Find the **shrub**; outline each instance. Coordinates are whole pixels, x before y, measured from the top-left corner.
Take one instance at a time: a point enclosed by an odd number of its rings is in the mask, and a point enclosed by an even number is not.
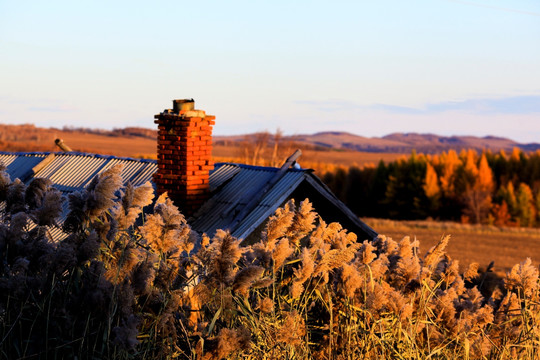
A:
[[[422,258],[418,256],[418,243],[406,237],[397,242],[383,236],[372,242],[359,240],[336,223],[327,224],[315,214],[309,201],[289,202],[270,218],[258,243],[242,247],[239,240],[219,229],[212,238],[193,232],[183,216],[164,194],[156,200],[152,213],[142,219],[142,209],[153,201],[151,184],[123,187],[119,168],[112,168],[99,175],[86,190],[68,196],[69,211],[63,225],[64,239],[51,239],[51,230],[59,227],[63,202],[61,195],[47,180],[36,179],[28,186],[0,171],[1,224],[0,229],[0,358],[39,358],[183,359],[262,358],[336,359],[383,358],[419,359],[476,358],[480,359],[537,358],[540,325],[538,272],[529,259],[513,268],[496,288],[483,287],[483,277],[474,264],[461,276],[457,264],[444,253],[450,238],[445,237]]]

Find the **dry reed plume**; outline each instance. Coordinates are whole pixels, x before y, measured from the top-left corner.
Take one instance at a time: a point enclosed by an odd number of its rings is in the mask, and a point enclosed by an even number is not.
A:
[[[359,239],[336,223],[327,224],[318,217],[307,200],[297,205],[291,200],[269,219],[258,243],[242,247],[239,240],[226,231],[217,231],[213,237],[193,233],[183,216],[164,194],[155,201],[153,212],[142,218],[142,208],[152,203],[153,193],[150,184],[122,187],[121,168],[112,168],[99,175],[86,190],[68,197],[69,214],[63,224],[64,238],[58,242],[50,238],[51,230],[59,226],[63,199],[48,181],[36,179],[28,185],[9,179],[3,168],[0,172],[0,358],[19,359],[25,358],[196,359],[373,359],[388,358],[411,359],[538,359],[540,338],[539,273],[529,259],[515,266],[496,288],[485,288],[476,264],[460,276],[457,264],[444,252],[451,238],[445,237],[423,257],[418,256],[418,241],[406,237],[398,241],[382,236],[373,241]]]

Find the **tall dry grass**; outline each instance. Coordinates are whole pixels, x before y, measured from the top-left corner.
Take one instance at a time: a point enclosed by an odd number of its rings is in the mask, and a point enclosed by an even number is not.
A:
[[[486,287],[474,264],[461,275],[457,264],[445,252],[450,237],[443,237],[439,244],[420,257],[417,242],[405,237],[399,242],[383,236],[373,242],[363,241],[336,223],[327,224],[316,215],[308,201],[297,204],[291,201],[277,211],[269,220],[259,242],[244,247],[226,231],[218,231],[212,238],[194,233],[178,210],[166,196],[156,199],[152,213],[142,218],[142,209],[153,201],[151,185],[122,187],[119,167],[100,174],[85,191],[70,195],[67,201],[70,211],[63,225],[66,237],[58,242],[50,238],[50,229],[59,225],[62,206],[62,195],[45,180],[35,180],[28,186],[0,171],[0,200],[2,204],[0,233],[0,357],[8,359],[39,358],[178,359],[381,359],[534,359],[539,357],[540,316],[538,271],[528,259],[513,268],[499,285]]]

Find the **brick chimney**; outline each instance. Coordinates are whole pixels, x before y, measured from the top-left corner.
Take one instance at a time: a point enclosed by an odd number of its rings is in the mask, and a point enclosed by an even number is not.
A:
[[[158,170],[154,175],[154,180],[159,194],[166,192],[173,201],[180,209],[186,217],[190,216],[207,200],[209,192],[209,171],[213,169],[212,154],[212,127],[215,123],[215,116],[205,114],[205,111],[194,109],[194,100],[173,100],[173,109],[167,109],[154,117],[159,130],[157,147],[158,163]]]

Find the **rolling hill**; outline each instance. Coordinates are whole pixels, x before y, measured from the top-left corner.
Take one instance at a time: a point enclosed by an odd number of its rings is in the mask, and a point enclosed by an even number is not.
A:
[[[337,163],[349,162],[349,156],[352,162],[362,163],[358,153],[365,153],[370,162],[378,162],[377,158],[393,159],[402,154],[409,154],[413,150],[424,153],[436,153],[449,150],[473,149],[480,151],[488,149],[492,151],[504,150],[510,152],[514,147],[526,151],[535,151],[540,149],[540,143],[522,144],[506,138],[490,136],[483,137],[467,136],[441,136],[433,134],[403,133],[395,133],[380,137],[366,137],[346,132],[336,132],[332,131],[312,134],[281,136],[281,147],[306,149],[305,156],[312,152],[314,161],[324,153],[328,156],[332,154],[342,159],[327,159],[328,162]],[[142,128],[130,128],[107,130],[76,128],[41,128],[30,124],[22,125],[0,125],[0,151],[60,151],[54,144],[55,138],[61,138],[76,151],[137,157],[155,157],[157,130]],[[226,136],[214,136],[214,155],[223,158],[235,157],[247,140],[253,142],[261,139],[260,133],[242,135]],[[273,145],[274,135],[267,133],[265,139],[267,145]]]
[[[348,150],[381,153],[409,153],[413,150],[424,153],[438,153],[442,151],[468,149],[497,151],[501,150],[510,151],[514,148],[518,148],[524,151],[535,151],[540,149],[540,144],[536,143],[523,144],[506,138],[490,136],[483,137],[469,136],[443,136],[432,134],[406,133],[394,133],[381,137],[366,137],[346,132],[320,132],[312,134],[285,136],[283,140],[305,145],[321,149]],[[244,141],[248,139],[255,139],[254,133],[242,136],[216,136],[214,140],[230,143]]]

